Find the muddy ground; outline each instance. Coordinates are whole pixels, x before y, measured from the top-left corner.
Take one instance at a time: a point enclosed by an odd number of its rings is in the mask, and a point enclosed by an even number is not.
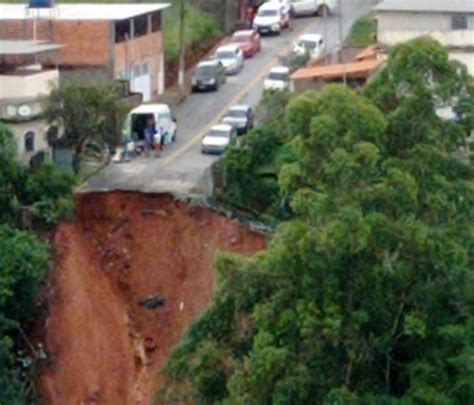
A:
[[[219,250],[237,252],[248,255],[265,248],[265,237],[251,231],[236,221],[228,219],[206,209],[175,200],[171,196],[116,192],[101,194],[85,194],[78,197],[76,222],[60,224],[55,236],[56,262],[52,277],[49,315],[44,328],[46,347],[50,355],[51,365],[41,378],[41,385],[44,402],[50,404],[151,404],[161,379],[160,373],[170,351],[179,341],[187,326],[208,306],[213,294],[214,276],[212,266],[215,253]],[[159,296],[165,300],[165,304],[155,309],[148,309],[139,303],[151,296]]]

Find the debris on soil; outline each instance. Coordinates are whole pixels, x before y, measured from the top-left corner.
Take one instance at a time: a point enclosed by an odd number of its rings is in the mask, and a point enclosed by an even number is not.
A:
[[[161,373],[171,349],[179,342],[186,328],[208,307],[213,295],[215,275],[212,269],[216,251],[227,251],[250,255],[265,248],[266,238],[234,220],[221,216],[208,209],[176,200],[171,196],[121,192],[108,193],[85,194],[77,196],[77,219],[75,223],[62,223],[57,229],[54,242],[56,262],[51,278],[52,292],[49,296],[49,316],[44,326],[45,348],[51,355],[52,364],[41,377],[42,403],[57,405],[86,403],[119,404],[152,404],[155,393],[163,379]],[[160,298],[166,297],[166,304],[157,311],[151,311],[138,303],[157,296],[158,291]],[[152,304],[160,306],[160,299]]]
[[[164,298],[157,294],[158,295],[151,296],[142,301],[139,302],[139,305],[143,306],[148,309],[155,309],[164,306],[166,301]]]

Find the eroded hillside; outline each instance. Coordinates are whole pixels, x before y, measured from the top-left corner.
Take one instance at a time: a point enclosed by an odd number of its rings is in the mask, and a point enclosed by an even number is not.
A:
[[[213,293],[214,274],[212,268],[214,255],[219,250],[237,252],[249,255],[265,247],[265,239],[234,220],[230,220],[204,208],[177,201],[170,196],[116,192],[112,193],[79,195],[77,205],[77,221],[72,224],[64,223],[60,225],[55,236],[56,262],[52,278],[49,315],[45,327],[46,346],[51,358],[50,369],[42,376],[42,392],[47,403],[56,404],[150,404],[160,379],[160,372],[171,349],[180,339],[185,329],[208,305]],[[146,303],[157,304],[155,309],[147,308]]]

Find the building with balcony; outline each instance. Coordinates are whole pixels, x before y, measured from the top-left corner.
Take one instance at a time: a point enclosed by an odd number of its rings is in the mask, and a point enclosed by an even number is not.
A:
[[[164,91],[164,48],[162,30],[162,12],[170,5],[165,3],[147,4],[60,4],[50,9],[29,9],[23,4],[0,4],[0,39],[41,39],[65,45],[59,52],[59,68],[61,72],[61,80],[81,84],[102,83],[118,79],[128,81],[132,92],[141,93],[144,101],[153,99]]]
[[[466,65],[471,75],[474,75],[474,0],[424,0],[420,1],[406,0],[385,0],[376,6],[378,28],[377,29],[377,38],[380,43],[389,47],[421,36],[431,36],[447,47],[451,58],[458,60]]]
[[[39,41],[9,40],[0,40],[0,121],[6,124],[15,136],[19,161],[29,163],[32,157],[39,154],[43,157],[50,155],[51,150],[48,141],[48,134],[49,126],[44,116],[45,101],[51,91],[59,85],[59,70],[51,64],[61,47],[60,45]],[[49,62],[47,66],[42,65],[45,59]]]

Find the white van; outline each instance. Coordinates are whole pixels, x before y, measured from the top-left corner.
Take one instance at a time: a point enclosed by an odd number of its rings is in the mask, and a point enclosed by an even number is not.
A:
[[[177,136],[177,120],[174,118],[168,105],[164,104],[143,104],[130,111],[125,121],[122,129],[123,143],[117,150],[112,160],[116,162],[121,162],[129,159],[129,155],[136,153],[138,149],[143,148],[145,141],[145,128],[150,119],[154,121],[156,131],[164,133],[164,143],[168,144],[175,141]]]
[[[168,144],[176,140],[177,132],[177,124],[176,120],[172,115],[171,111],[168,105],[164,104],[143,104],[132,110],[127,117],[126,129],[134,141],[144,140],[144,131],[147,123],[150,119],[154,120],[157,132],[158,131],[162,130],[165,135],[165,144]]]

